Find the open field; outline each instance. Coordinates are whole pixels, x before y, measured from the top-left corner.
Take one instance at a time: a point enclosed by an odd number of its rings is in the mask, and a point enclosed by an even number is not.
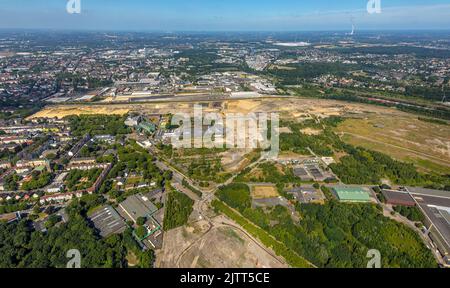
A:
[[[167,267],[176,267],[177,262],[179,257],[183,250],[187,249],[190,245],[200,238],[205,233],[211,228],[207,221],[200,221],[189,225],[183,226],[166,232],[165,235],[162,249],[158,251],[157,250],[155,267],[163,268]]]
[[[251,185],[251,195],[253,199],[261,199],[278,197],[279,195],[275,186],[271,185]]]
[[[294,67],[285,66],[277,65],[271,65],[267,68],[270,70],[287,70],[289,71],[297,69]]]
[[[433,171],[441,173],[450,173],[450,126],[425,122],[418,120],[416,116],[400,112],[395,115],[388,115],[368,114],[366,118],[356,119],[348,119],[335,130],[343,135],[343,140],[353,145],[359,146],[385,153],[396,159],[416,164],[421,170],[428,171]]]
[[[184,256],[180,262],[180,267],[193,268],[280,268],[287,267],[276,261],[256,244],[248,239],[247,236],[240,231],[231,227],[220,227],[214,229],[201,241],[193,246]],[[221,243],[221,245],[216,245],[216,243]]]
[[[123,115],[129,112],[131,110],[125,107],[105,106],[72,105],[70,106],[49,106],[29,117],[29,119],[40,118],[56,118],[60,119],[67,116],[78,115],[93,115],[98,114],[119,115]]]
[[[242,113],[271,112],[279,114],[281,118],[290,120],[301,121],[312,116],[319,118],[334,116],[352,117],[339,126],[336,131],[342,135],[344,140],[355,145],[359,145],[385,153],[397,159],[414,163],[423,170],[449,173],[450,161],[450,126],[436,124],[418,120],[417,116],[399,111],[395,109],[377,106],[355,103],[348,103],[330,100],[290,97],[292,98],[233,100],[228,100],[204,103],[204,113],[213,112],[224,113]],[[69,115],[92,114],[123,114],[134,111],[152,114],[166,114],[175,112],[192,113],[194,103],[143,103],[104,105],[99,104],[85,105],[63,105],[49,106],[29,118],[47,117],[51,118],[56,117],[61,118]],[[223,164],[228,172],[239,171],[240,167],[247,160],[241,159],[242,155],[225,155]],[[315,134],[319,131],[303,131],[308,134]]]
[[[205,268],[284,268],[288,266],[282,263],[276,258],[269,254],[240,230],[232,226],[223,224],[210,229],[206,221],[200,221],[187,226],[178,228],[167,232],[165,238],[163,249],[157,253],[156,267]],[[218,223],[230,222],[219,215]],[[221,242],[221,246],[216,244]]]
[[[308,135],[318,135],[322,133],[324,131],[310,128],[306,128],[301,130],[301,133]]]
[[[339,102],[341,101],[289,97],[291,98],[236,100],[230,100],[207,102],[210,105],[204,105],[203,113],[213,112],[224,113],[245,113],[268,112],[279,113],[280,117],[293,118],[298,119],[303,117],[306,118],[312,115],[321,118],[331,116],[336,116],[350,114],[379,113],[383,111],[395,114],[396,110],[382,107],[353,103]],[[62,117],[70,115],[91,114],[124,114],[128,112],[145,112],[151,114],[167,114],[176,112],[193,113],[193,105],[196,103],[178,102],[166,103],[138,103],[116,104],[108,104],[60,105],[56,105],[48,106],[32,116],[32,118],[47,117]]]
[[[0,51],[0,58],[3,57],[11,57],[15,55],[15,52],[5,51]]]

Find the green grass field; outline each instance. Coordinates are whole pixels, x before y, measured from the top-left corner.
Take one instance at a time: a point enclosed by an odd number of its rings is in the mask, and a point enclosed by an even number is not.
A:
[[[433,172],[444,174],[450,173],[450,126],[426,122],[418,120],[417,117],[403,114],[397,115],[370,115],[364,119],[348,119],[342,123],[336,128],[336,132],[342,134],[342,140],[350,144],[381,152],[399,160],[415,164],[421,171]]]

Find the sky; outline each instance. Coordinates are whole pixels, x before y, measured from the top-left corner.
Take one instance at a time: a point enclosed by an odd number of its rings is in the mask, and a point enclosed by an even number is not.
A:
[[[367,7],[368,0],[81,0],[81,14],[69,14],[66,10],[67,0],[0,0],[0,29],[38,29],[136,31],[330,31],[351,29],[351,24],[355,24],[357,30],[389,30],[450,29],[450,0],[381,0],[381,13],[368,14]]]

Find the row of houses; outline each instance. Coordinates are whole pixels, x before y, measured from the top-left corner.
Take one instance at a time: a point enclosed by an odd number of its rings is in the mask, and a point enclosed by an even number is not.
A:
[[[70,158],[75,157],[77,156],[79,152],[85,144],[89,141],[90,141],[91,137],[89,134],[86,134],[85,136],[76,143],[68,153],[68,155]]]
[[[61,193],[50,195],[42,196],[40,200],[41,204],[54,201],[55,202],[63,202],[71,200],[73,198],[80,198],[87,193],[88,194],[92,194],[98,190],[107,176],[113,166],[111,162],[106,164],[98,164],[97,168],[102,168],[103,170],[92,186],[90,188],[78,191],[65,193]],[[55,189],[59,188],[60,183],[55,183],[58,185]],[[58,192],[61,190],[57,191]]]

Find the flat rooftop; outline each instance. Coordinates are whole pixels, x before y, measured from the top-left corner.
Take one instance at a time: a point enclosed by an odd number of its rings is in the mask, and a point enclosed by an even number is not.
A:
[[[431,189],[415,187],[406,187],[408,191],[412,194],[416,195],[420,195],[429,196],[446,198],[450,199],[450,191],[440,190]]]
[[[437,232],[436,232],[443,241],[443,254],[450,253],[450,198],[442,197],[440,192],[447,192],[445,191],[440,191],[439,193],[435,193],[431,189],[431,193],[427,193],[427,189],[423,191],[421,190],[414,190],[416,191],[420,191],[420,193],[412,194],[413,198],[417,201],[419,207],[424,213],[428,219],[433,225]]]
[[[346,187],[343,186],[339,187],[333,187],[332,190],[333,190],[340,201],[355,202],[369,202],[371,201],[369,193],[363,188],[361,187]]]
[[[88,219],[94,224],[95,228],[99,230],[101,237],[107,237],[113,234],[121,233],[125,231],[127,227],[126,223],[113,207],[109,206],[105,206],[93,213]]]
[[[402,203],[402,204],[406,205],[415,206],[415,202],[411,195],[406,192],[401,191],[389,190],[384,189],[383,191],[382,189],[382,193],[388,202]]]
[[[124,201],[119,204],[119,208],[124,213],[120,213],[127,219],[136,222],[138,218],[143,217],[148,217],[154,214],[158,209],[150,200],[150,199],[146,197],[139,193],[140,194],[133,195],[129,197]]]

